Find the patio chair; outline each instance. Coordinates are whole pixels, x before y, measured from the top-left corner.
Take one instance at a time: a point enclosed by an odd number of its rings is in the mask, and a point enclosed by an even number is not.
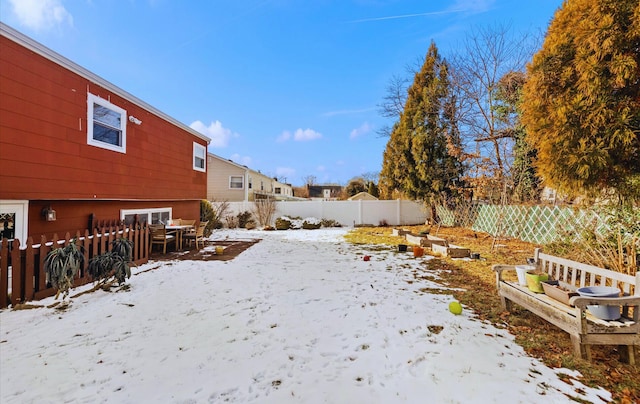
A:
[[[192,228],[186,229],[184,230],[184,234],[195,233],[196,229],[195,227],[196,221],[195,219],[191,220],[187,219],[181,219],[181,225],[189,226],[195,226]]]
[[[150,237],[151,249],[153,249],[153,245],[163,245],[163,254],[166,254],[167,245],[173,242],[177,249],[175,232],[167,232],[166,228],[164,224],[153,224],[149,226],[150,232]]]
[[[203,221],[205,222],[200,222],[194,233],[187,233],[183,235],[184,238],[189,241],[189,243],[190,247],[192,242],[195,241],[196,245],[196,248],[198,248],[198,242],[202,242],[202,247],[204,247],[204,232],[206,227],[208,223],[208,221]]]

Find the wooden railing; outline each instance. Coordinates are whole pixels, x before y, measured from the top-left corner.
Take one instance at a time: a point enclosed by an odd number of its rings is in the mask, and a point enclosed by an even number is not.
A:
[[[78,230],[74,238],[68,232],[62,240],[55,234],[50,242],[43,235],[38,245],[34,243],[32,237],[28,238],[25,246],[21,248],[19,239],[9,242],[6,238],[0,241],[0,308],[6,308],[9,304],[14,305],[55,295],[56,290],[47,284],[46,275],[43,268],[44,261],[47,253],[57,246],[62,247],[74,241],[84,254],[84,262],[78,272],[74,281],[74,287],[93,282],[87,271],[87,264],[92,257],[111,250],[111,242],[117,238],[124,237],[133,242],[133,254],[132,259],[135,264],[139,265],[147,262],[149,258],[149,231],[147,225],[118,226],[98,229],[94,229],[93,234],[89,234],[89,229],[82,236]]]

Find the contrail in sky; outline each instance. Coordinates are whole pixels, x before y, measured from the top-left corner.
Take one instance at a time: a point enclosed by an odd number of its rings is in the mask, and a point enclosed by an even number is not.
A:
[[[416,17],[423,16],[427,16],[445,14],[454,13],[459,12],[464,10],[456,9],[457,10],[452,10],[431,12],[412,14],[399,15],[364,19],[349,21],[349,23],[357,23],[377,21],[396,19]]]

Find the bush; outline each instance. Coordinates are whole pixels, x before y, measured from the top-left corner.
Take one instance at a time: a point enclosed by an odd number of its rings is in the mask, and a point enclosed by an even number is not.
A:
[[[64,299],[68,294],[78,270],[84,261],[84,256],[82,250],[76,243],[76,238],[73,238],[67,246],[52,249],[46,256],[44,262],[44,270],[47,276],[49,283],[57,290],[56,299],[62,293]]]
[[[226,225],[227,223],[227,228],[232,229],[234,229],[238,227],[238,217],[231,215],[229,215],[225,217]]]
[[[118,284],[124,283],[126,279],[131,277],[130,265],[132,264],[132,256],[133,242],[122,237],[112,241],[112,250],[93,257],[90,261],[87,269],[91,277],[96,281],[103,284],[107,282],[111,275]]]
[[[238,227],[242,228],[246,228],[248,223],[253,221],[252,217],[252,213],[248,211],[243,211],[245,212],[238,213],[237,216],[238,223]]]
[[[303,221],[302,226],[303,229],[319,229],[322,225],[320,220],[313,218],[308,218]]]
[[[288,218],[282,217],[278,218],[277,218],[275,222],[275,226],[276,230],[287,230],[291,228],[291,222]]]
[[[567,230],[560,230],[561,239],[546,245],[545,249],[548,253],[623,273],[634,275],[640,267],[638,260],[640,249],[640,210],[633,206],[619,205],[621,206],[604,206],[592,207],[590,221],[588,216],[581,218],[581,222],[572,226],[564,225],[567,229],[575,228],[575,231]]]
[[[224,226],[222,220],[227,216],[227,212],[229,209],[229,203],[225,201],[220,202],[214,201],[210,202],[207,200],[201,200],[201,214],[200,221],[209,221],[204,232],[204,237],[209,237],[214,229],[220,229]]]
[[[276,210],[276,204],[274,199],[269,198],[267,199],[259,199],[254,202],[254,208],[253,213],[256,218],[259,225],[264,227],[271,226],[271,222]]]
[[[342,227],[342,225],[338,222],[332,219],[322,219],[321,222],[322,227]]]

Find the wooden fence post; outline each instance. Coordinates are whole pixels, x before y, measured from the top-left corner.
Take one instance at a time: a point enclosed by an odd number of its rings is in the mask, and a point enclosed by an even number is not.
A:
[[[111,251],[113,247],[112,243],[115,237],[114,238],[114,234],[116,234],[119,228],[111,226],[109,228],[108,242],[107,249],[109,251]]]
[[[40,243],[39,260],[40,265],[39,270],[38,285],[37,290],[40,291],[47,289],[47,284],[46,274],[44,270],[44,262],[48,253],[50,249],[47,245],[47,241],[46,237],[42,234]]]
[[[12,286],[11,299],[12,305],[16,305],[24,300],[24,291],[23,284],[24,272],[21,259],[19,245],[20,247],[20,243],[18,239],[14,239],[12,243],[11,251],[12,273]]]
[[[0,308],[5,308],[9,305],[8,286],[8,240],[4,237],[0,242]]]
[[[24,301],[29,301],[33,300],[35,291],[34,288],[35,279],[34,268],[34,258],[33,241],[31,237],[28,237],[25,252],[25,264],[24,297]]]
[[[89,230],[85,229],[84,235],[84,239],[82,241],[82,245],[84,257],[84,264],[82,270],[82,278],[87,284],[90,280],[87,268],[88,268],[89,260],[93,257],[91,253],[90,248],[91,242],[90,244]]]
[[[99,241],[99,250],[98,254],[102,254],[106,252],[105,247],[106,238],[105,237],[106,228],[105,227],[101,227]]]

